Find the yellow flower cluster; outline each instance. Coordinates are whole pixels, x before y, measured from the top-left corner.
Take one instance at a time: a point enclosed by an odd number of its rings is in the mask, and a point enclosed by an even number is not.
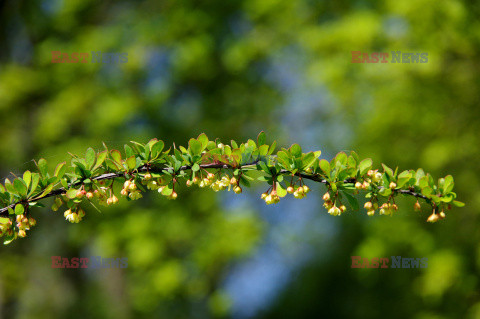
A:
[[[68,209],[68,210],[64,212],[64,216],[66,219],[67,220],[72,223],[78,223],[82,220],[85,215],[85,212],[80,208],[75,209],[77,210],[72,211],[72,209]]]
[[[200,188],[209,187],[216,192],[226,190],[230,191],[233,186],[233,191],[237,194],[242,193],[242,189],[238,184],[239,180],[235,177],[230,178],[227,174],[221,177],[217,177],[214,173],[208,173],[206,177],[202,178],[195,177],[191,180],[187,180],[186,184],[188,188],[189,187],[195,184],[199,186]]]
[[[143,197],[141,193],[137,188],[137,186],[133,180],[127,180],[126,182],[125,180],[124,186],[120,193],[124,196],[128,196],[130,199],[135,200],[139,199]]]

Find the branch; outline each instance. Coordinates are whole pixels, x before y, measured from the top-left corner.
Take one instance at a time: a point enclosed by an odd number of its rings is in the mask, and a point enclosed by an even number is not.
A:
[[[242,186],[249,186],[249,171],[254,170],[264,175],[258,178],[271,186],[261,196],[267,204],[279,203],[281,197],[291,194],[296,198],[304,198],[310,190],[303,180],[325,184],[328,190],[323,196],[325,207],[330,215],[339,216],[347,209],[343,202],[345,198],[353,209],[358,209],[357,199],[353,195],[363,191],[368,199],[364,206],[369,216],[373,216],[378,209],[379,215],[390,215],[398,210],[394,197],[401,194],[418,198],[413,208],[420,210],[418,199],[422,199],[434,209],[427,221],[434,222],[445,217],[444,211],[450,209],[452,204],[461,208],[464,204],[455,200],[453,177],[449,175],[435,183],[432,177],[421,169],[399,172],[383,164],[383,172],[373,168],[372,159],[361,160],[355,152],[348,154],[340,152],[330,162],[320,158],[321,151],[304,153],[297,143],[287,149],[283,148],[274,154],[276,142],[269,145],[265,143],[265,132],[260,132],[255,143],[252,139],[241,145],[232,140],[231,145],[224,145],[217,140],[211,141],[203,133],[196,139],[189,139],[188,148],[182,146],[164,151],[164,142],[154,139],[145,144],[135,142],[125,146],[124,156],[118,149],[109,151],[106,145],[104,151],[96,152],[90,147],[83,158],[74,155],[69,166],[64,162],[57,165],[53,174],[49,172],[46,160],[41,158],[36,164],[39,172],[26,171],[22,177],[17,177],[11,182],[7,178],[4,185],[0,184],[0,231],[0,237],[6,236],[5,244],[19,237],[25,237],[27,231],[37,223],[31,216],[31,209],[40,205],[38,201],[55,196],[54,211],[64,204],[68,207],[63,216],[70,222],[79,223],[85,214],[80,206],[83,201],[97,199],[101,204],[110,205],[119,202],[113,191],[113,179],[124,179],[123,190],[119,193],[131,201],[142,197],[140,190],[142,184],[152,190],[157,190],[169,199],[177,199],[175,187],[183,178],[188,186],[211,187],[214,191],[231,190],[238,194],[242,192]],[[213,174],[209,169],[219,170]],[[287,176],[291,176],[290,181],[285,180]]]

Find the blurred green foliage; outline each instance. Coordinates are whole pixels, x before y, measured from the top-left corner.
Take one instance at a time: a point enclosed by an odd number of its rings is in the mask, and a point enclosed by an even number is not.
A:
[[[436,176],[455,175],[457,192],[468,204],[458,215],[450,214],[444,222],[431,225],[405,207],[394,218],[368,219],[355,215],[340,218],[336,238],[328,248],[322,241],[313,245],[328,254],[306,266],[263,317],[393,318],[480,318],[479,274],[480,260],[479,203],[479,97],[480,8],[478,1],[345,1],[325,2],[304,0],[184,1],[126,1],[98,3],[91,1],[23,1],[5,0],[0,2],[0,176],[6,177],[10,171],[19,173],[34,166],[30,159],[44,157],[60,162],[67,151],[78,153],[103,141],[120,145],[132,139],[148,141],[152,136],[185,144],[187,138],[205,131],[206,135],[243,139],[263,129],[283,143],[298,133],[281,126],[282,104],[289,93],[266,76],[274,56],[288,51],[299,64],[300,77],[305,84],[327,93],[325,112],[306,115],[301,121],[323,125],[342,122],[342,127],[316,139],[339,151],[332,143],[340,133],[359,154],[401,169],[422,167]],[[186,192],[181,202],[165,202],[152,196],[132,206],[125,203],[101,214],[92,211],[84,223],[69,226],[61,216],[45,211],[38,216],[38,226],[29,239],[0,249],[0,314],[14,318],[51,318],[76,317],[103,318],[199,318],[228,316],[230,301],[221,288],[222,278],[235,260],[249,255],[262,238],[262,224],[256,212],[224,213],[212,192]],[[84,272],[50,269],[50,255],[89,256],[95,253],[106,257],[129,256],[129,268],[125,271]],[[380,257],[395,255],[429,258],[428,268],[420,270],[362,270],[349,268],[351,256]],[[73,64],[51,64],[51,51],[70,52],[128,52],[128,63],[119,65]],[[429,52],[428,64],[351,64],[351,51],[370,52]]]

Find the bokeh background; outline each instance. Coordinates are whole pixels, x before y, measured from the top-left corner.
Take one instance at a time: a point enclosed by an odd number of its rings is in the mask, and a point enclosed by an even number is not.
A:
[[[315,189],[303,200],[286,199],[267,208],[258,196],[265,190],[255,187],[241,196],[196,189],[181,189],[178,201],[166,201],[153,193],[132,204],[125,201],[100,213],[89,206],[83,223],[73,225],[64,220],[62,211],[36,210],[38,224],[27,238],[0,248],[0,318],[412,318],[417,319],[480,318],[480,208],[480,148],[480,6],[478,1],[432,0],[377,1],[251,0],[170,1],[1,0],[0,11],[0,178],[34,168],[33,159],[45,158],[52,164],[69,159],[67,152],[81,154],[90,146],[100,149],[103,141],[113,148],[133,140],[145,142],[154,137],[182,145],[204,131],[210,138],[245,140],[265,129],[269,142],[275,140],[284,147],[299,142],[307,152],[322,149],[324,158],[331,159],[337,151],[352,149],[375,162],[406,169],[422,167],[436,178],[452,173],[459,198],[468,206],[450,211],[443,222],[431,225],[425,222],[430,212],[414,213],[412,199],[404,199],[396,216],[368,218],[364,211],[347,213],[340,218],[328,216],[322,206],[323,186],[310,185]],[[428,52],[428,64],[351,64],[351,51],[386,52]],[[351,269],[351,255],[370,257],[428,257],[427,269]],[[51,269],[51,256],[70,257],[128,257],[127,269]],[[124,64],[51,64],[51,52],[127,52],[129,61]]]

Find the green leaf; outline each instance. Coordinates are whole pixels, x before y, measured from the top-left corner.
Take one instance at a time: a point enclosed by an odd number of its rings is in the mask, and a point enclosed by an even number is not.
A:
[[[189,151],[191,155],[200,155],[203,149],[202,148],[202,143],[197,140],[192,138],[192,139],[189,140]]]
[[[60,180],[64,175],[65,173],[67,168],[66,166],[66,162],[62,162],[57,165],[54,174],[54,176],[59,178]]]
[[[28,196],[32,196],[35,191],[39,183],[40,179],[40,175],[37,173],[33,173],[32,176],[32,181],[30,186],[30,190],[28,194]]]
[[[426,196],[428,196],[432,194],[433,192],[432,188],[428,186],[427,186],[423,188],[422,187],[421,193]]]
[[[280,197],[284,197],[288,194],[287,193],[286,189],[282,187],[282,185],[278,182],[276,182],[276,187],[277,195]]]
[[[248,179],[250,177],[245,174],[242,174],[240,177],[240,181],[242,185],[244,185],[248,187],[250,187],[250,183]]]
[[[302,155],[302,151],[300,145],[297,144],[293,144],[290,148],[290,154],[291,152],[292,156],[297,157],[301,157]]]
[[[355,197],[346,192],[341,193],[347,198],[347,200],[354,211],[358,211],[359,210],[359,206],[358,201]]]
[[[161,153],[164,147],[164,142],[160,140],[151,147],[151,157],[152,159],[156,159]]]
[[[454,187],[454,181],[452,176],[451,175],[447,175],[444,180],[443,194],[446,194],[452,191]]]
[[[267,176],[262,176],[264,175],[257,177],[258,182],[259,181],[266,182],[272,182],[272,178]]]
[[[39,171],[43,177],[46,177],[48,173],[48,170],[47,161],[43,158],[38,161],[37,166],[39,170]]]
[[[373,163],[372,159],[368,158],[363,160],[362,160],[358,166],[359,172],[360,175],[362,176],[366,174],[368,170],[370,170],[373,164]]]
[[[17,194],[17,191],[14,186],[10,181],[8,178],[6,179],[5,180],[5,187],[8,192],[13,194]]]
[[[95,162],[96,157],[96,153],[92,148],[88,148],[86,152],[85,158],[86,162],[87,165],[86,165],[88,169],[91,169],[93,166]]]
[[[348,156],[347,162],[347,166],[349,167],[356,168],[356,165],[357,163],[354,157],[352,156]]]
[[[136,152],[135,153],[132,149],[132,154],[130,155],[134,155],[139,154],[137,155],[143,154],[143,153],[145,150],[145,145],[142,144],[135,141],[130,141],[133,145],[133,147]]]
[[[8,245],[9,244],[14,240],[15,240],[15,239],[14,235],[10,235],[12,236],[6,236],[4,241],[4,245]]]
[[[310,153],[305,154],[302,160],[303,164],[302,162],[303,169],[306,169],[312,166],[317,159],[315,156],[316,155],[312,152],[308,152]]]
[[[280,163],[283,164],[286,169],[290,169],[290,161],[289,157],[287,153],[283,151],[279,151],[278,153],[277,151],[277,158]]]
[[[108,154],[108,151],[102,151],[97,154],[97,160],[95,165],[92,169],[93,171],[97,169],[102,166],[106,159]]]
[[[464,207],[465,205],[465,203],[458,201],[454,200],[452,203],[454,206],[459,207]]]
[[[402,188],[411,178],[412,174],[408,170],[404,171],[398,175],[397,181],[396,183],[398,188]]]
[[[122,164],[122,157],[120,151],[116,150],[112,150],[110,153],[111,156],[114,161],[119,164]]]
[[[43,197],[44,196],[52,191],[55,185],[53,182],[52,184],[50,184],[47,186],[39,197]]]
[[[16,178],[13,182],[14,187],[15,189],[22,197],[26,197],[28,188],[23,180],[19,178]]]
[[[25,210],[23,205],[19,204],[18,203],[15,207],[15,214],[17,215],[21,215],[23,214]]]
[[[266,162],[260,161],[257,163],[257,167],[258,165],[262,171],[263,170],[266,173],[270,175],[271,175],[271,172],[269,168],[265,163]]]
[[[79,190],[73,189],[71,189],[66,192],[66,194],[67,198],[71,199],[75,199],[77,195],[78,191]]]
[[[340,163],[342,165],[346,165],[347,163],[347,157],[346,153],[342,152],[339,152],[336,156],[334,160],[332,161],[335,165],[335,163]]]
[[[124,147],[125,153],[125,157],[127,158],[133,156],[135,156],[135,154],[133,150],[129,145],[125,144]]]
[[[384,164],[382,162],[382,167],[383,167],[385,172],[388,176],[390,179],[391,181],[394,177],[394,173],[393,170]]]
[[[416,176],[415,176],[417,180],[417,182],[422,178],[426,175],[425,174],[423,170],[424,169],[419,168],[416,173]]]
[[[358,163],[360,162],[358,154],[354,151],[351,151],[350,154],[350,156],[354,158],[355,162]]]
[[[204,133],[203,133],[198,136],[197,140],[201,143],[202,149],[205,149],[207,146],[209,140],[208,139],[207,135]],[[236,146],[235,147],[236,149]]]
[[[264,131],[262,131],[258,134],[257,139],[257,145],[260,146],[265,144],[266,140],[266,135]]]
[[[386,197],[390,195],[391,195],[392,191],[390,188],[388,188],[382,187],[378,193],[382,196]]]
[[[167,196],[171,195],[173,192],[173,183],[171,182],[165,187],[164,187],[161,193],[163,194],[161,195]]]
[[[200,166],[196,163],[192,166],[192,171],[195,172],[199,171],[200,170]]]
[[[127,166],[129,170],[130,171],[134,170],[136,166],[136,160],[135,156],[130,156],[126,161]]]
[[[29,188],[31,182],[32,174],[31,172],[27,170],[23,175],[23,179],[28,189],[28,186]]]
[[[328,177],[330,177],[330,173],[331,169],[330,168],[330,164],[327,160],[323,159],[321,159],[319,163],[319,165],[321,169],[327,176]]]
[[[275,140],[269,148],[267,155],[269,155],[273,154],[274,150],[275,152],[276,144],[277,144]]]

